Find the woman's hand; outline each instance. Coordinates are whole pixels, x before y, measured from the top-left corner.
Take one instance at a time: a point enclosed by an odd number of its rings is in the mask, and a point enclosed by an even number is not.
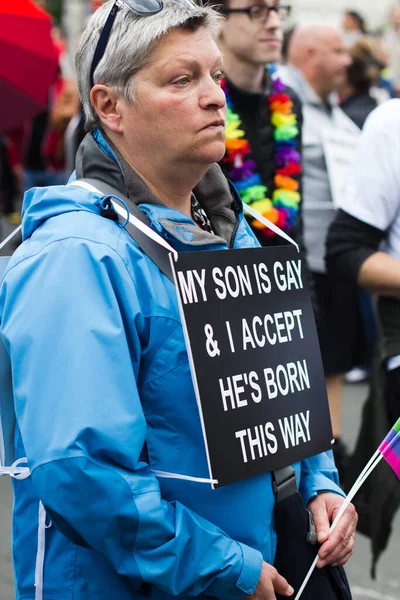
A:
[[[319,559],[317,563],[317,568],[322,568],[327,565],[338,566],[344,565],[348,561],[352,554],[355,542],[355,536],[358,517],[354,505],[350,504],[333,531],[329,534],[330,526],[344,501],[344,498],[334,493],[322,493],[315,498],[309,503],[308,507],[313,517],[318,537],[318,542],[322,545],[319,551]]]
[[[291,596],[294,592],[293,588],[289,585],[285,578],[282,577],[274,567],[265,562],[264,561],[259,582],[253,594],[246,597],[250,600],[275,600],[276,596],[275,593],[285,596]]]

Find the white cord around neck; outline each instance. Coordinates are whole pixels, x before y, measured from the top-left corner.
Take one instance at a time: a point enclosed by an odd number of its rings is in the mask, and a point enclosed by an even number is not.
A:
[[[255,219],[262,223],[266,227],[271,230],[276,234],[289,242],[296,247],[297,251],[300,251],[298,244],[287,234],[282,230],[262,215],[247,204],[243,203],[244,212],[247,213]]]
[[[129,222],[136,226],[140,231],[165,248],[175,256],[177,256],[177,252],[164,238],[154,231],[148,226],[133,215],[129,213],[122,207],[118,203],[113,200],[111,195],[111,201],[116,212],[126,220],[129,215]],[[94,186],[84,181],[78,180],[68,184],[71,186],[80,187],[104,196],[104,194]]]

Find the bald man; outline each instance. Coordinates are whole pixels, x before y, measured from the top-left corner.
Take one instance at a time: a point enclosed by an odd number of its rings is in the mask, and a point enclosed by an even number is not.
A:
[[[325,247],[327,232],[335,214],[323,143],[323,135],[328,129],[357,134],[358,129],[339,107],[335,93],[345,81],[347,68],[351,61],[339,32],[331,27],[319,24],[298,27],[293,34],[288,47],[288,65],[279,70],[284,81],[293,88],[302,101],[304,121],[303,130],[303,205],[304,239],[309,267],[314,276],[316,296],[320,311],[319,328],[320,345],[324,364],[333,431],[335,439],[334,453],[340,476],[343,477],[347,459],[346,451],[341,439],[341,415],[343,374],[358,364],[360,335],[354,333],[362,328],[356,288],[333,280],[326,274],[325,259]]]
[[[293,33],[288,48],[288,55],[289,71],[296,69],[302,74],[303,78],[311,87],[322,103],[326,105],[331,102],[330,95],[341,87],[346,79],[347,68],[351,63],[350,55],[344,45],[342,36],[337,30],[329,26],[319,25],[307,25],[296,29]],[[307,97],[306,104],[312,99]]]

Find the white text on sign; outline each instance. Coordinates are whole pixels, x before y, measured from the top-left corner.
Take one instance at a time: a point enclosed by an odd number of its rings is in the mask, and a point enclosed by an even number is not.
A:
[[[269,294],[274,288],[282,292],[286,292],[296,289],[303,289],[302,274],[302,264],[300,260],[276,261],[270,273],[267,266],[263,263],[240,266],[228,266],[224,269],[215,266],[211,271],[211,276],[214,286],[213,290],[218,300],[224,300],[228,297],[235,298],[249,296],[256,294]],[[186,272],[178,271],[177,274],[184,304],[190,304],[202,302],[207,302],[206,280],[207,276],[206,269],[190,270]]]
[[[269,367],[264,368],[262,381],[265,388],[267,398],[271,400],[277,398],[279,394],[283,396],[303,391],[311,387],[307,364],[305,359],[283,365],[278,365],[276,369]],[[238,374],[219,379],[219,384],[222,402],[225,412],[231,409],[235,409],[248,406],[249,401],[259,404],[263,397],[263,392],[260,382],[260,378],[256,370],[249,373]]]
[[[279,445],[276,428],[272,422],[266,422],[268,423],[241,430],[236,432],[235,437],[239,440],[241,449],[243,462],[246,463],[250,460],[252,461],[263,458],[278,451]],[[282,441],[286,449],[311,441],[310,430],[310,412],[306,411],[278,420],[278,423]]]

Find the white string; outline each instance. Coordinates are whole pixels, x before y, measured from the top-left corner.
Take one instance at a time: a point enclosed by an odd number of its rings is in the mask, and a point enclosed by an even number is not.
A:
[[[351,489],[335,518],[329,530],[329,534],[335,529],[338,523],[354,497],[369,476],[382,459],[383,455],[377,450],[373,456],[367,464]],[[317,554],[294,600],[299,600],[316,566],[319,557]]]
[[[244,211],[251,215],[255,219],[259,221],[269,229],[295,246],[298,252],[300,251],[297,243],[288,235],[282,230],[251,207],[243,202]],[[129,213],[129,221],[149,237],[173,253],[176,258],[177,252],[167,241],[145,224]],[[84,181],[78,180],[70,183],[69,185],[83,188],[101,195],[103,193],[92,185]],[[112,200],[113,207],[118,213],[126,219],[128,217],[128,213],[119,204]]]
[[[43,581],[44,569],[45,547],[46,516],[46,513],[42,502],[39,502],[38,536],[38,540],[36,560],[35,571],[35,600],[43,600]]]
[[[129,213],[129,221],[154,241],[161,245],[174,254],[174,256],[177,256],[177,252],[163,237],[158,234],[132,214]],[[126,220],[128,216],[126,209],[122,207],[116,202],[112,198],[111,200],[115,210]]]
[[[276,234],[281,237],[285,239],[295,246],[298,252],[300,251],[298,244],[288,235],[282,230],[262,215],[247,204],[243,203],[244,211],[251,215],[255,219],[259,221],[266,227],[271,230]]]
[[[117,213],[121,215],[125,220],[129,217],[129,221],[143,233],[174,254],[174,256],[177,256],[177,251],[161,236],[133,215],[127,212],[127,211],[111,198],[113,206]],[[77,180],[68,184],[72,186],[80,187],[104,196],[104,194],[94,186],[84,181]]]
[[[218,484],[218,480],[205,478],[201,478],[190,476],[173,473],[154,470],[153,472],[156,477],[163,478],[176,479],[185,480],[198,483]]]
[[[30,471],[28,467],[20,467],[19,464],[28,464],[27,458],[20,458],[15,461],[10,467],[0,466],[0,475],[7,475],[18,480],[27,479],[30,475]]]
[[[22,225],[20,225],[3,241],[0,245],[0,250],[4,247],[5,247],[8,242],[21,230]]]

